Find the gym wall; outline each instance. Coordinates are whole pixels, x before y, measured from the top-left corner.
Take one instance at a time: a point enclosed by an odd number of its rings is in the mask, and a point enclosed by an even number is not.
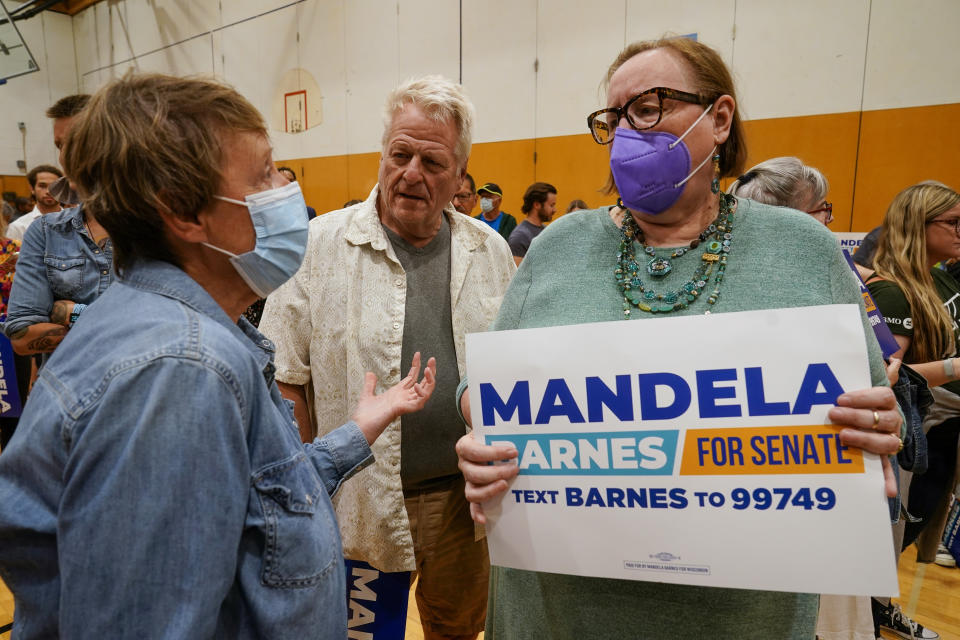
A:
[[[536,179],[556,184],[561,207],[575,197],[596,206],[614,201],[599,192],[607,176],[606,149],[594,144],[586,132],[586,115],[604,105],[599,84],[609,63],[626,43],[667,33],[690,34],[718,49],[735,72],[752,164],[777,155],[795,155],[824,171],[830,181],[836,231],[866,231],[879,223],[890,200],[902,188],[923,179],[939,179],[960,189],[960,57],[955,54],[954,33],[960,21],[960,4],[954,0],[805,0],[679,0],[669,3],[648,0],[412,0],[111,0],[99,3],[70,18],[45,14],[22,27],[44,72],[14,79],[0,89],[0,105],[5,115],[0,141],[0,174],[12,173],[9,150],[19,146],[15,120],[30,118],[30,164],[56,160],[42,110],[60,96],[77,90],[92,91],[131,68],[177,74],[212,73],[232,84],[269,116],[284,72],[300,67],[312,75],[321,90],[321,123],[301,133],[272,132],[277,159],[298,171],[308,204],[322,212],[340,207],[348,199],[366,197],[376,180],[382,124],[382,105],[387,92],[407,77],[436,72],[461,81],[477,107],[478,118],[469,170],[478,182],[495,181],[505,189],[504,209],[519,215],[522,191]],[[43,59],[75,63],[73,75]],[[65,50],[72,37],[75,54]]]

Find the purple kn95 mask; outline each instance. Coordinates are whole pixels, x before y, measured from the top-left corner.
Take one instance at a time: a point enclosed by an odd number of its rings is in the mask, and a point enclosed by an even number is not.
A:
[[[630,209],[651,214],[659,214],[671,207],[681,195],[688,180],[714,155],[712,151],[694,170],[690,171],[691,162],[689,150],[682,140],[703,118],[710,110],[711,104],[680,137],[666,132],[645,130],[639,131],[618,126],[613,142],[610,158],[611,171],[623,204]]]

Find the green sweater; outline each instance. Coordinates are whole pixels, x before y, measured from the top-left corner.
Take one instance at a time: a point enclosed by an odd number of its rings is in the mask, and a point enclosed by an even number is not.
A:
[[[627,638],[796,639],[813,640],[817,614],[817,595],[698,587],[658,583],[581,577],[492,567],[486,636],[490,640],[542,638],[570,640]],[[832,234],[810,217],[791,210],[740,200],[734,220],[733,243],[718,303],[711,308],[704,294],[680,315],[723,312],[861,302],[859,287]],[[503,330],[618,320],[623,318],[622,300],[613,277],[620,233],[605,209],[575,212],[561,217],[536,238],[507,291],[493,330]],[[677,289],[693,272],[702,252],[694,250],[673,261],[674,270],[657,284],[657,291]],[[882,356],[866,317],[862,312],[873,384],[887,385]],[[646,319],[652,316],[633,309],[631,319]],[[695,353],[684,354],[679,344],[676,356],[695,358]],[[670,249],[657,251],[657,256],[669,256]]]

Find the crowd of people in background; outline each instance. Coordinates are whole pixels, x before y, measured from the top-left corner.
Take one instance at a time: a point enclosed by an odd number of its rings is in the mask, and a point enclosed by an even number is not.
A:
[[[27,172],[31,198],[4,193],[0,230],[0,291],[23,415],[0,420],[0,574],[16,595],[21,637],[55,636],[68,624],[105,637],[149,637],[161,628],[184,637],[278,637],[298,634],[342,637],[347,632],[342,556],[417,576],[416,601],[427,638],[632,637],[689,637],[838,638],[891,631],[905,638],[939,638],[886,598],[849,598],[604,580],[490,567],[486,541],[474,533],[485,501],[503,493],[517,470],[513,448],[481,445],[469,432],[465,335],[483,331],[793,306],[796,290],[811,304],[874,303],[886,322],[864,323],[873,388],[850,392],[850,404],[830,410],[848,445],[881,455],[898,480],[887,483],[896,553],[917,542],[921,560],[957,566],[939,540],[957,482],[960,393],[960,193],[936,181],[907,186],[891,203],[881,226],[848,265],[827,227],[834,219],[827,178],[796,157],[771,158],[745,171],[746,143],[730,71],[712,48],[683,38],[634,43],[606,71],[607,106],[587,118],[594,141],[611,148],[611,176],[598,209],[575,197],[556,220],[560,188],[540,180],[526,187],[518,216],[503,210],[504,192],[493,175],[479,185],[467,171],[475,113],[460,85],[434,75],[405,82],[387,97],[381,163],[373,191],[321,216],[306,204],[293,169],[274,165],[263,118],[241,94],[216,82],[132,73],[91,95],[66,96],[48,109],[62,169],[45,163]],[[652,153],[654,133],[687,151],[683,166]],[[744,279],[724,276],[728,259],[769,279],[761,292]],[[784,248],[810,259],[805,265],[778,259]]]

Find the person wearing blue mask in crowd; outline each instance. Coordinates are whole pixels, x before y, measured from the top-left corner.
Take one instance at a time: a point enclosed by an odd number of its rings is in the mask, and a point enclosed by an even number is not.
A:
[[[329,494],[371,460],[370,445],[397,415],[420,409],[433,390],[435,361],[431,359],[419,383],[419,356],[400,383],[376,396],[376,377],[369,373],[351,421],[306,446],[274,380],[273,345],[240,316],[249,303],[274,291],[300,267],[307,243],[307,218],[301,189],[276,172],[262,115],[232,88],[207,81],[130,73],[94,94],[67,137],[63,161],[86,206],[112,237],[117,281],[81,316],[41,372],[15,435],[0,461],[0,574],[15,596],[14,637],[186,637],[209,638],[346,637],[347,616],[342,551]]]
[[[479,198],[481,213],[473,217],[484,222],[501,235],[504,239],[508,239],[518,224],[516,218],[510,214],[501,210],[501,206],[503,194],[500,186],[489,181],[476,190],[476,194]]]
[[[265,298],[260,298],[244,311],[244,317],[256,327],[258,327],[263,311],[266,302]],[[291,168],[284,166],[280,166],[276,170],[291,183],[298,183],[296,174]],[[308,220],[312,220],[317,215],[314,208],[307,206],[306,208]]]
[[[719,192],[719,178],[739,174],[747,152],[731,75],[717,51],[688,37],[633,43],[621,52],[606,72],[607,106],[586,118],[595,142],[610,146],[611,191],[621,198],[617,206],[567,214],[550,225],[531,246],[509,287],[492,330],[502,330],[843,303],[859,304],[860,289],[830,232],[813,218]],[[704,587],[584,577],[492,567],[486,636],[488,640],[516,638],[666,638],[810,639],[815,635],[817,595]],[[883,358],[864,313],[863,320],[873,388],[847,391],[829,413],[843,444],[883,455],[898,451],[904,421],[887,382]],[[485,522],[482,503],[505,494],[518,471],[516,447],[482,444],[469,433],[456,444],[474,519]],[[666,345],[679,361],[691,362],[709,356],[679,344]],[[461,384],[460,406],[466,419],[470,416],[469,396]],[[895,481],[885,459],[886,492],[895,496]],[[514,464],[489,464],[510,459]]]

